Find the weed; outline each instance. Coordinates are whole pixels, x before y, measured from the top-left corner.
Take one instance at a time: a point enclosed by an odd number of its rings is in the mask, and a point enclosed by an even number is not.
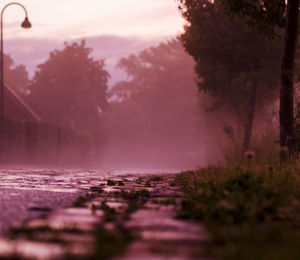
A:
[[[149,248],[149,251],[154,254],[163,255],[167,257],[168,256],[175,255],[173,254],[177,252],[177,247],[176,243],[172,242],[167,242],[162,243],[159,241],[151,241]]]
[[[176,184],[173,180],[170,184],[171,187],[175,187],[176,185]]]
[[[102,194],[102,190],[103,191],[101,187],[96,186],[92,186],[91,188],[90,186],[90,190],[93,192],[96,192],[100,194],[101,192]]]
[[[151,201],[152,203],[166,206],[171,205],[176,205],[176,200],[173,198],[169,198],[171,199],[159,200],[155,199]]]
[[[150,181],[156,182],[163,181],[163,177],[159,176],[154,176],[150,178]]]
[[[73,204],[74,207],[85,207],[86,202],[87,202],[95,198],[96,196],[97,195],[93,193],[89,193],[83,196],[78,197],[76,201]]]
[[[97,208],[98,207],[94,204],[92,204],[91,209],[93,215],[95,215]]]
[[[124,186],[124,182],[122,181],[118,181],[118,186]]]
[[[236,260],[241,259],[267,259],[276,260],[282,259],[293,260],[300,259],[300,254],[295,241],[299,241],[300,235],[299,229],[295,229],[291,227],[300,226],[300,181],[299,170],[296,164],[290,163],[280,163],[269,165],[260,165],[256,164],[248,165],[209,167],[177,175],[176,182],[183,188],[185,195],[178,217],[198,220],[205,224],[212,235],[213,239],[210,252],[216,254],[219,258]]]
[[[140,177],[136,180],[136,184],[142,184],[142,178]]]
[[[110,222],[115,220],[116,218],[116,213],[115,209],[111,208],[107,205],[105,201],[104,201],[101,203],[100,210],[101,208],[104,212],[104,217],[105,221]]]
[[[125,230],[111,231],[102,230],[98,230],[95,234],[96,238],[95,248],[95,252],[86,259],[90,260],[94,260],[103,259],[101,260],[111,259],[113,256],[120,255],[124,252],[127,246],[133,239],[133,237],[131,233]]]
[[[166,206],[171,205],[175,205],[176,207],[176,200],[174,198],[170,198],[170,199],[161,200],[160,203],[160,205],[165,205]]]
[[[124,190],[121,190],[121,192],[115,192],[115,195],[121,197],[126,200],[133,200],[138,199],[142,197],[150,197],[150,194],[148,190],[144,189],[137,191],[128,192]]]
[[[150,196],[150,194],[148,190],[142,189],[143,190],[128,192],[124,190],[121,190],[121,192],[115,192],[115,195],[121,197],[126,200],[127,200],[128,205],[127,206],[125,213],[129,214],[137,210],[142,207],[143,204],[147,201]]]
[[[146,198],[150,197],[150,192],[148,190],[144,189],[141,190],[136,192],[137,195],[141,197]]]
[[[107,180],[107,185],[110,186],[115,186],[116,184],[116,182],[112,180]]]

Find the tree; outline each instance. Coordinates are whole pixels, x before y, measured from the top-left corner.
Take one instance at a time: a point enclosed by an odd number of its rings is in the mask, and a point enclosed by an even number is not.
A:
[[[281,72],[280,105],[280,146],[288,146],[290,155],[293,153],[294,147],[294,106],[293,102],[294,98],[294,88],[293,84],[294,78],[294,68],[298,36],[299,18],[299,0],[288,0],[286,5],[286,0],[268,0],[264,1],[250,0],[246,1],[230,0],[221,0],[221,2],[228,10],[231,15],[237,15],[243,18],[250,27],[253,27],[256,31],[264,33],[270,37],[279,36],[284,32]],[[265,28],[265,30],[261,30],[261,28]]]
[[[161,98],[165,101],[170,98],[166,95],[158,95],[163,92],[170,94],[179,95],[186,91],[192,91],[194,90],[189,88],[185,90],[181,85],[193,85],[194,83],[193,78],[188,78],[185,76],[191,73],[190,68],[194,64],[192,60],[184,51],[181,43],[177,40],[173,39],[165,43],[162,43],[157,46],[146,49],[136,55],[131,55],[127,58],[121,58],[118,63],[117,67],[125,71],[129,77],[130,81],[120,81],[113,89],[113,93],[117,94],[121,97],[130,97],[140,102],[147,101],[143,99],[142,94],[150,94],[146,92],[156,92],[157,96],[154,98]]]
[[[266,100],[274,100],[276,93],[275,84],[276,86],[276,72],[279,71],[278,54],[280,47],[270,43],[266,38],[246,30],[243,22],[238,19],[231,19],[227,17],[225,10],[218,5],[218,1],[202,0],[179,0],[179,7],[183,16],[188,22],[185,28],[185,31],[180,37],[186,50],[194,59],[196,63],[195,69],[197,76],[198,89],[207,93],[214,97],[217,102],[216,107],[222,107],[222,109],[230,109],[244,128],[244,135],[241,149],[242,153],[246,152],[249,148],[255,113],[258,108],[262,109],[266,104]]]
[[[5,78],[4,79],[6,84],[7,84],[15,90],[20,94],[22,95],[26,95],[28,89],[29,81],[28,71],[27,71],[25,66],[23,65],[16,65],[10,55],[5,54],[4,57],[4,74]]]
[[[249,0],[245,1],[233,0],[218,0],[218,3],[222,5],[225,9],[228,16],[232,18],[236,16],[240,17],[248,27],[253,29],[257,32],[261,34],[266,35],[270,40],[277,39],[281,39],[283,35],[283,29],[285,25],[286,0]]]
[[[156,46],[148,48],[139,53],[119,60],[118,67],[127,73],[129,80],[118,82],[110,91],[112,102],[110,108],[106,114],[106,132],[109,140],[106,154],[123,163],[130,162],[130,166],[134,165],[164,167],[189,167],[193,164],[197,165],[205,160],[202,153],[205,141],[205,133],[200,132],[197,123],[199,119],[199,110],[196,84],[193,79],[193,69],[194,63],[192,59],[184,50],[179,40],[171,40]]]
[[[48,59],[45,63],[38,65],[30,89],[31,92],[28,98],[31,103],[45,121],[52,124],[74,128],[84,128],[95,127],[99,124],[101,111],[105,110],[108,105],[106,97],[108,73],[104,68],[104,60],[97,61],[90,57],[92,49],[85,46],[85,40],[80,43],[74,43],[70,44],[66,43],[63,50],[55,50],[51,52]]]
[[[294,113],[293,115],[294,107],[294,87],[293,83],[294,79],[294,69],[296,50],[298,36],[299,4],[299,0],[290,0],[288,1],[286,22],[284,39],[282,60],[281,77],[280,102],[280,146],[288,146],[290,154],[291,156],[294,152],[295,147],[294,140]]]

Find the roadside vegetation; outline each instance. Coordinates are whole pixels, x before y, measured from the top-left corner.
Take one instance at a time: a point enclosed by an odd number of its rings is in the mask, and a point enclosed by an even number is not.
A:
[[[212,239],[207,248],[209,254],[223,259],[238,260],[262,259],[275,260],[279,259],[292,260],[300,259],[299,241],[300,237],[300,183],[299,166],[296,162],[261,164],[247,162],[234,166],[212,166],[194,171],[184,172],[177,176],[176,182],[183,188],[185,196],[178,214],[178,218],[192,219],[203,223],[211,234]]]

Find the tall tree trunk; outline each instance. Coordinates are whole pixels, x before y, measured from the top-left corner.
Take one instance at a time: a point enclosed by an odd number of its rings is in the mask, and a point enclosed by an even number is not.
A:
[[[254,82],[253,83],[250,95],[249,106],[246,117],[247,116],[244,127],[245,132],[244,133],[244,138],[242,148],[242,155],[244,155],[249,149],[251,138],[253,126],[254,118],[255,115],[256,101],[257,84],[258,83]]]
[[[294,115],[293,111],[294,107],[294,103],[293,99],[294,93],[294,88],[293,84],[294,76],[294,69],[296,50],[298,35],[299,4],[300,0],[288,0],[286,22],[284,39],[283,50],[281,73],[280,105],[280,143],[281,147],[287,146],[289,149],[290,156],[293,152],[294,142],[294,135],[293,131],[294,125]]]

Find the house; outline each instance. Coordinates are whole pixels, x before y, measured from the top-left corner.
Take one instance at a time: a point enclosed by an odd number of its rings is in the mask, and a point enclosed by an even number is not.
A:
[[[6,84],[5,83],[4,94],[4,114],[6,118],[16,121],[29,121],[40,122],[41,118],[36,114],[14,90]]]

